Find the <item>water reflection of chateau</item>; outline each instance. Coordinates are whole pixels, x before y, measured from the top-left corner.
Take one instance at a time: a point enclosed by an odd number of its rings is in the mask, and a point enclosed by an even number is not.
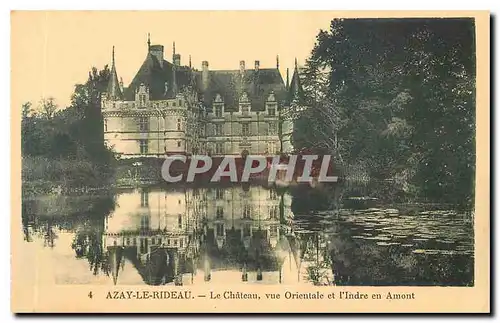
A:
[[[178,285],[205,282],[234,284],[236,280],[242,282],[281,283],[301,281],[306,274],[302,261],[307,245],[301,244],[290,225],[293,214],[291,210],[291,195],[258,186],[246,187],[234,186],[191,189],[187,190],[135,190],[117,195],[115,211],[105,221],[105,231],[103,237],[104,250],[108,252],[109,265],[115,285],[118,281],[126,259],[132,263],[147,284],[156,285],[171,283]]]

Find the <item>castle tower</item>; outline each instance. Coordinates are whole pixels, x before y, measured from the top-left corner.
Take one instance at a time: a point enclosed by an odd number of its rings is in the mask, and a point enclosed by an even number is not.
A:
[[[110,78],[108,84],[107,91],[108,99],[113,100],[118,100],[122,99],[122,93],[116,70],[115,61],[115,50],[113,45],[112,54],[112,64],[110,74]]]

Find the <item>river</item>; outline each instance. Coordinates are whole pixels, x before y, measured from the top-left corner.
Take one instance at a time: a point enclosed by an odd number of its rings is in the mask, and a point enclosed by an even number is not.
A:
[[[453,210],[435,206],[411,208],[378,203],[354,203],[342,195],[340,186],[327,189],[295,188],[278,188],[261,186],[219,185],[199,187],[148,187],[121,189],[92,195],[47,195],[23,199],[22,232],[24,239],[21,249],[27,266],[43,269],[43,275],[57,284],[140,285],[259,284],[283,284],[385,286],[472,286],[474,282],[474,245],[473,222],[469,216]]]

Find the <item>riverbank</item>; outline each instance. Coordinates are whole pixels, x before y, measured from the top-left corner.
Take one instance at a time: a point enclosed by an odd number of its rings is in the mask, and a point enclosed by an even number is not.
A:
[[[114,177],[115,173],[113,165],[98,165],[87,160],[82,160],[65,158],[53,159],[41,156],[29,156],[22,158],[22,188],[23,196],[57,193],[86,193],[105,189],[111,186],[115,179]]]
[[[133,188],[149,186],[161,186],[174,185],[178,187],[223,185],[221,186],[233,185],[233,183],[212,183],[207,180],[202,180],[195,183],[182,183],[167,184],[161,175],[161,168],[165,159],[159,158],[142,158],[119,160],[115,161],[111,167],[100,167],[88,161],[64,159],[50,159],[42,157],[28,157],[23,159],[22,170],[22,177],[23,183],[22,187],[23,199],[42,195],[59,194],[98,194],[106,191],[127,188]],[[455,205],[446,201],[433,201],[429,198],[425,199],[421,198],[411,190],[403,190],[401,186],[389,181],[371,181],[362,184],[358,183],[353,185],[350,181],[341,181],[334,186],[343,189],[342,198],[344,206],[352,208],[374,207],[378,204],[402,206],[410,211],[428,207],[430,205],[437,205],[464,210],[468,210],[474,208],[466,204]],[[260,180],[254,179],[255,184],[262,184]],[[322,191],[322,187],[316,187],[314,191]]]

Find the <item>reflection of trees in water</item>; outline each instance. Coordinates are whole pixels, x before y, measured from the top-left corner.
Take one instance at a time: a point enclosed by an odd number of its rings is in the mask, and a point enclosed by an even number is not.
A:
[[[64,214],[59,214],[47,215],[34,213],[41,208],[37,203],[44,203],[36,200],[23,201],[22,206],[22,223],[24,236],[24,240],[31,243],[35,237],[41,238],[45,247],[53,248],[58,237],[57,232],[62,230],[67,231],[76,231],[71,247],[75,252],[77,258],[87,258],[92,272],[97,275],[101,270],[104,274],[109,274],[109,267],[107,264],[106,253],[102,248],[102,238],[104,218],[115,208],[114,197],[112,194],[107,193],[100,195],[91,195],[86,197],[78,196],[78,203],[70,202],[66,205],[60,208],[68,212]],[[80,212],[78,207],[81,203],[85,204],[85,212]],[[70,200],[70,196],[65,200]]]
[[[469,256],[416,254],[399,245],[377,245],[376,241],[351,238],[355,229],[351,224],[342,221],[337,212],[343,204],[344,188],[340,186],[325,186],[315,189],[300,185],[295,187],[277,189],[279,200],[278,246],[270,246],[268,235],[257,226],[254,237],[245,244],[241,236],[246,235],[243,228],[228,227],[225,241],[219,247],[214,237],[216,227],[203,229],[203,219],[194,220],[196,226],[189,238],[189,245],[194,246],[190,255],[174,255],[172,250],[152,253],[150,258],[143,260],[127,251],[122,257],[130,259],[147,284],[165,284],[176,278],[177,273],[194,273],[197,268],[203,269],[207,265],[204,259],[209,256],[211,269],[237,268],[242,271],[242,280],[249,271],[281,271],[283,264],[279,255],[291,252],[302,277],[316,285],[430,285],[434,284],[449,285],[465,285],[473,283],[473,259]],[[103,249],[104,219],[115,207],[113,197],[98,197],[87,200],[91,205],[88,212],[80,213],[74,210],[66,216],[52,217],[32,214],[32,202],[23,202],[22,224],[25,241],[42,240],[45,247],[55,247],[58,230],[76,231],[72,245],[76,258],[87,259],[91,273],[109,275],[113,272],[108,250]],[[293,214],[286,212],[284,194],[290,194]],[[255,225],[257,219],[252,219],[248,225]]]
[[[342,191],[338,184],[330,185],[326,184],[318,188],[313,189],[307,185],[298,185],[289,189],[292,196],[292,211],[295,215],[312,214],[318,211],[335,211],[337,207],[337,202]]]
[[[340,220],[336,215],[344,203],[342,196],[356,194],[369,194],[370,188],[340,187],[315,190],[305,187],[293,188],[291,192],[293,197],[292,208],[295,214],[294,225],[294,230],[298,232],[302,231],[310,233],[296,234],[302,245],[300,249],[305,253],[301,255],[301,261],[305,263],[308,279],[316,285],[331,284],[330,272],[334,272],[334,283],[338,285],[470,285],[473,281],[473,258],[466,255],[439,254],[435,255],[413,253],[411,248],[405,248],[398,244],[394,245],[379,245],[373,240],[356,239],[352,238],[354,228]],[[314,241],[323,241],[318,244],[314,246]]]
[[[331,258],[338,285],[369,285],[373,286],[380,285],[467,285],[473,282],[473,261],[469,256],[453,255],[433,255],[412,253],[410,249],[404,248],[399,245],[378,246],[374,241],[364,241],[351,238],[351,231],[349,227],[339,227],[337,233],[331,236],[330,243]]]
[[[72,249],[75,250],[76,258],[85,258],[88,260],[90,269],[95,276],[101,272],[109,276],[110,269],[107,252],[103,249],[102,240],[103,232],[100,230],[84,230],[78,230],[72,242]]]

